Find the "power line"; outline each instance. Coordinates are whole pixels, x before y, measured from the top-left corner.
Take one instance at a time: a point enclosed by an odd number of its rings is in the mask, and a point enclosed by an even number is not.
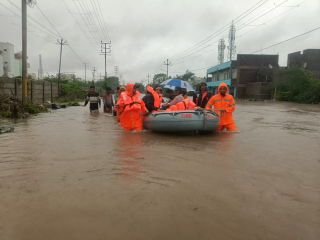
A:
[[[45,32],[41,29],[32,23],[29,22],[28,25],[29,23],[32,27],[33,26],[39,30],[39,31],[44,33],[49,36],[53,38],[56,38],[56,34],[52,35],[54,34],[50,34],[46,32]],[[16,13],[3,4],[1,2],[0,5],[1,5],[7,9],[9,11],[15,14],[19,17],[21,18],[21,16]],[[47,31],[51,32],[51,31],[45,28]],[[21,9],[16,6],[20,11]]]
[[[277,43],[265,48],[257,50],[257,51],[251,53],[249,54],[253,54],[261,51],[264,50],[268,49],[277,45],[279,45],[283,43],[299,37],[307,34],[317,30],[320,29],[320,27],[318,27],[302,34],[296,36],[283,41]],[[216,65],[212,65],[207,67],[197,69],[189,70],[192,71],[197,71],[201,70],[208,69],[215,66]]]
[[[38,4],[35,4],[35,5],[42,14],[47,20],[53,28],[57,33],[59,36],[60,37],[62,36],[60,34],[57,30],[49,20],[39,7]]]
[[[320,29],[320,27],[319,27],[317,28],[316,28],[307,32],[304,33],[288,39],[272,45],[270,46],[259,50],[251,53],[252,54],[259,52],[263,50],[268,49],[275,46],[291,40],[307,34],[317,30]]]
[[[195,49],[199,47],[196,46],[200,45],[200,46],[206,43],[212,39],[212,37],[215,37],[220,31],[225,30],[226,27],[228,30],[229,24],[229,23],[223,27],[211,35],[194,46],[188,49],[187,50],[180,53],[171,57],[170,59],[173,59],[180,55],[185,54],[183,53],[187,52],[185,53],[190,52],[191,49]],[[261,6],[269,0],[262,0],[260,1],[252,7],[247,10],[236,18],[237,19],[241,16],[243,15],[258,5],[259,5],[258,7],[253,10],[255,10],[259,7]],[[259,3],[264,2],[261,4]]]
[[[51,36],[57,37],[61,37],[58,33],[58,35],[53,32],[43,25],[36,20],[34,18],[27,14],[28,18],[29,18],[34,21],[34,22],[40,26],[44,29],[54,35]],[[21,8],[19,7],[10,0],[7,0],[8,2],[18,10],[21,11]],[[32,25],[36,27],[35,25],[29,22]],[[3,3],[2,5],[4,6]]]
[[[242,34],[238,37],[236,38],[239,38],[258,28],[273,20],[278,17],[286,13],[295,8],[297,7],[295,6],[292,7],[292,8],[272,18],[260,25],[259,25],[253,29],[250,30]],[[190,54],[184,57],[181,58],[184,58],[190,56],[197,53],[203,49],[205,49],[210,46],[214,44],[210,44],[205,47],[201,49],[196,52]],[[297,5],[299,6],[309,0],[306,0],[302,2]],[[264,12],[265,11],[272,6],[274,5],[272,5],[270,6],[261,12],[260,13]],[[240,27],[240,29],[241,29],[247,26],[248,25]],[[193,58],[185,61],[184,62],[192,60]],[[225,35],[225,36],[222,37],[224,38],[228,36],[229,35]],[[203,55],[198,55],[200,56],[196,56],[199,57]],[[285,2],[280,3],[282,4]],[[251,17],[250,21],[252,19]],[[255,17],[257,16],[256,14]]]
[[[193,47],[195,49],[191,50],[190,50],[185,53],[183,53],[182,56],[176,57],[170,59],[176,59],[183,58],[186,56],[183,56],[183,55],[187,54],[187,52],[191,52],[194,51],[201,46],[210,41],[216,36],[213,35],[219,35],[216,33],[220,32],[219,34],[228,29],[224,29],[227,25],[226,26],[222,28],[212,35],[206,39],[202,41],[204,43],[200,44],[201,42]],[[234,22],[236,23],[240,21],[264,4],[269,0],[267,0],[265,1],[259,5],[258,4],[261,2],[261,1],[248,10],[244,13],[236,18],[235,17],[235,21],[237,18],[238,20]],[[263,11],[256,15],[248,21],[252,21],[249,24],[259,19],[268,13],[269,13],[279,7],[283,4],[289,0],[285,0],[280,4],[275,7],[266,13],[259,17],[255,18],[255,17],[262,13],[266,10],[272,6],[274,6],[274,4],[263,10]],[[192,53],[188,55],[187,56],[192,55],[198,52],[198,49],[197,51]],[[248,24],[243,26],[238,29],[239,30],[247,26]],[[204,49],[206,48],[213,44],[210,44],[205,47],[205,48],[201,48]],[[239,19],[238,19],[241,15],[243,17]],[[227,36],[223,36],[224,39]],[[305,2],[305,1],[301,3],[299,4],[301,4]],[[259,6],[255,7],[257,4]],[[256,19],[252,20],[254,18]],[[253,10],[251,9],[254,8]]]

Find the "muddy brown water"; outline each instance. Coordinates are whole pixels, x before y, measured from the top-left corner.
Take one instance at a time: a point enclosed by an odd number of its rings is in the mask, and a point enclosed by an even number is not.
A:
[[[0,135],[0,240],[75,239],[193,239],[237,239],[241,240],[256,239],[320,239],[320,105],[307,105],[273,102],[242,102],[238,101],[234,117],[239,133],[213,133],[202,135],[159,134],[150,132],[124,132],[111,115],[102,113],[97,116],[89,116],[88,108],[72,107],[14,122],[1,120],[0,124],[15,127],[15,132]]]

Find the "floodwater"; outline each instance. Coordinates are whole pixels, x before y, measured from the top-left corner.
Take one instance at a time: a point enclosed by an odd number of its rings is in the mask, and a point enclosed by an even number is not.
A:
[[[124,132],[111,115],[102,113],[97,116],[90,116],[88,108],[72,107],[14,122],[3,121],[0,123],[15,127],[15,132],[0,135],[0,240],[74,239],[79,240],[131,239],[169,239],[178,240],[210,239],[229,240],[271,239],[320,240],[320,105],[307,105],[273,102],[248,102],[238,101],[234,117],[239,133],[212,133],[204,135],[172,135],[147,132]]]

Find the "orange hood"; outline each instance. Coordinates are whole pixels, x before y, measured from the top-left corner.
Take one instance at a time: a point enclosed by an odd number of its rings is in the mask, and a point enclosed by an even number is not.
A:
[[[127,83],[126,87],[128,95],[131,96],[133,96],[133,89],[135,84],[133,83]]]
[[[220,88],[222,87],[226,87],[227,91],[226,89],[226,95],[228,92],[228,86],[225,84],[227,83],[221,82],[218,88],[218,94],[220,94]]]
[[[126,92],[126,88],[123,86],[121,86],[118,92],[118,97],[122,96],[121,95],[121,91],[123,88]]]

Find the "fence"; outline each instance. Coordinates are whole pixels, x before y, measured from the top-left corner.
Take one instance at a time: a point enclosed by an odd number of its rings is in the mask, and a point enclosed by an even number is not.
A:
[[[27,99],[29,102],[36,103],[43,103],[49,101],[54,102],[58,97],[59,96],[58,91],[58,84],[45,81],[28,81],[28,95]],[[3,84],[2,88],[0,88],[0,93],[8,94],[9,95],[13,95],[20,99],[22,99],[22,88],[21,79],[6,78],[2,78],[2,80],[1,80]]]

